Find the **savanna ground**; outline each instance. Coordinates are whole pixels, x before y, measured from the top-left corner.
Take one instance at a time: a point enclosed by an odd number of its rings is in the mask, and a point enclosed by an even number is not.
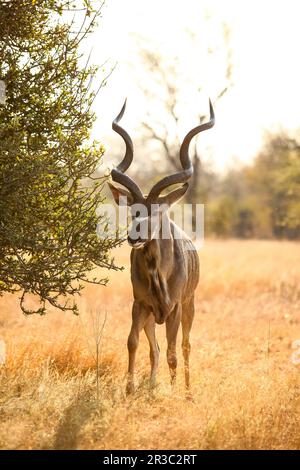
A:
[[[0,339],[6,340],[7,360],[0,368],[0,447],[7,449],[168,449],[266,449],[300,448],[300,368],[291,361],[293,341],[300,338],[300,248],[298,243],[265,241],[207,241],[201,252],[201,278],[196,297],[196,315],[192,333],[191,373],[193,388],[193,401],[187,401],[184,393],[182,360],[179,337],[178,348],[179,365],[177,386],[172,390],[169,384],[169,374],[165,356],[166,345],[164,326],[157,327],[161,352],[158,385],[153,393],[149,392],[147,381],[149,367],[148,346],[142,333],[137,362],[137,393],[132,397],[126,399],[124,389],[127,361],[126,341],[130,325],[132,296],[128,270],[129,250],[124,246],[116,254],[116,259],[127,267],[123,272],[111,273],[111,282],[107,288],[92,286],[87,289],[80,300],[81,316],[76,317],[71,314],[52,311],[44,317],[25,317],[19,312],[17,297],[6,295],[0,301]],[[93,323],[99,313],[101,327],[106,311],[107,317],[101,340],[98,399],[96,381],[95,346]]]

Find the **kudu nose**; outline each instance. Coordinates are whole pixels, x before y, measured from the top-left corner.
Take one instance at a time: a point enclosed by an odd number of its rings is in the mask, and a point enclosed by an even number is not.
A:
[[[140,243],[141,240],[138,238],[139,239],[134,239],[129,236],[128,235],[127,240],[130,245],[134,245],[135,244]]]
[[[140,248],[144,247],[145,243],[144,241],[139,238],[137,239],[133,239],[129,236],[128,235],[127,240],[129,245],[134,248]]]

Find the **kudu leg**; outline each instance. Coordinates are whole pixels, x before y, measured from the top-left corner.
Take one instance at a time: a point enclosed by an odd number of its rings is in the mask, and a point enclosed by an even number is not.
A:
[[[169,367],[171,379],[171,385],[174,385],[176,381],[177,356],[176,353],[176,344],[177,336],[181,318],[181,305],[178,304],[167,318],[166,321],[166,327],[167,345],[168,343],[167,350],[167,360]]]
[[[132,308],[132,324],[130,334],[129,333],[127,344],[129,356],[128,373],[127,380],[126,393],[129,394],[134,392],[134,374],[136,354],[139,342],[139,336],[140,332],[144,327],[147,320],[149,314],[141,304],[135,301]]]
[[[190,388],[190,384],[189,363],[189,358],[191,349],[190,340],[190,333],[194,317],[194,298],[192,298],[191,301],[183,305],[182,310],[182,349],[184,361],[185,375],[185,385],[187,390],[191,389]]]
[[[156,384],[156,375],[158,367],[159,357],[159,352],[160,352],[155,333],[155,317],[151,314],[147,320],[145,325],[144,330],[149,342],[150,350],[151,375],[150,376],[150,388],[154,388]]]

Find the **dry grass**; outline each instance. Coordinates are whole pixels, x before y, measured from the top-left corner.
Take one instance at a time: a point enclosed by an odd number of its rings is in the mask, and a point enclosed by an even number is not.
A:
[[[132,448],[161,449],[167,448],[190,449],[234,448],[239,449],[300,449],[300,370],[291,362],[292,342],[300,337],[300,255],[299,244],[286,242],[230,241],[210,241],[200,253],[202,274],[196,298],[196,317],[192,335],[192,365],[193,401],[185,401],[181,352],[179,347],[179,372],[178,383],[175,390],[170,389],[165,353],[164,326],[157,328],[161,352],[158,388],[152,394],[148,391],[147,378],[149,369],[148,348],[143,336],[139,347],[137,376],[138,390],[134,397],[127,399],[124,394],[124,381],[127,360],[126,341],[130,323],[131,289],[127,268],[123,273],[112,273],[110,286],[106,288],[89,287],[80,300],[82,314],[80,318],[54,311],[43,317],[25,317],[19,312],[17,299],[12,296],[4,296],[0,302],[0,339],[5,339],[7,350],[7,363],[0,367],[0,447],[13,449],[103,449]],[[101,345],[99,401],[97,401],[96,386],[95,342],[89,311],[108,313]],[[117,254],[117,258],[128,265],[128,250],[124,247]]]

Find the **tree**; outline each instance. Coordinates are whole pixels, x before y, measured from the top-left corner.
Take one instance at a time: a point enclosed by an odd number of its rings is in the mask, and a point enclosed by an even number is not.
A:
[[[49,304],[62,310],[77,312],[76,302],[69,297],[79,293],[87,282],[106,284],[107,278],[91,273],[96,267],[117,268],[109,256],[109,250],[119,242],[109,236],[97,237],[96,230],[98,223],[105,229],[106,219],[96,213],[96,209],[103,200],[101,192],[104,178],[93,178],[104,150],[100,143],[89,140],[94,117],[91,107],[97,91],[92,88],[91,83],[97,72],[95,67],[83,62],[82,44],[94,27],[101,11],[101,5],[96,9],[86,0],[75,2],[64,0],[13,0],[0,3],[0,79],[6,84],[6,103],[0,107],[0,292],[20,292],[20,305],[24,313],[45,313]],[[35,294],[40,300],[39,308],[29,309],[26,303],[26,294]],[[69,21],[66,16],[71,12],[74,20]]]
[[[209,231],[213,233],[219,237],[228,237],[233,235],[233,227],[236,222],[237,212],[236,208],[236,204],[233,198],[229,195],[224,194],[219,197],[214,199],[208,206],[208,225]]]
[[[240,238],[256,237],[261,238],[288,238],[292,239],[300,237],[300,148],[299,141],[284,132],[274,134],[268,134],[264,145],[253,162],[249,165],[228,172],[219,182],[216,194],[208,206],[208,226],[210,231],[219,236],[234,236]]]
[[[270,224],[272,229],[273,235],[278,238],[288,237],[289,238],[299,238],[300,234],[300,146],[298,140],[288,135],[287,133],[281,132],[281,133],[268,135],[264,147],[258,155],[252,167],[248,172],[248,183],[250,190],[260,199],[260,204],[269,207]]]

